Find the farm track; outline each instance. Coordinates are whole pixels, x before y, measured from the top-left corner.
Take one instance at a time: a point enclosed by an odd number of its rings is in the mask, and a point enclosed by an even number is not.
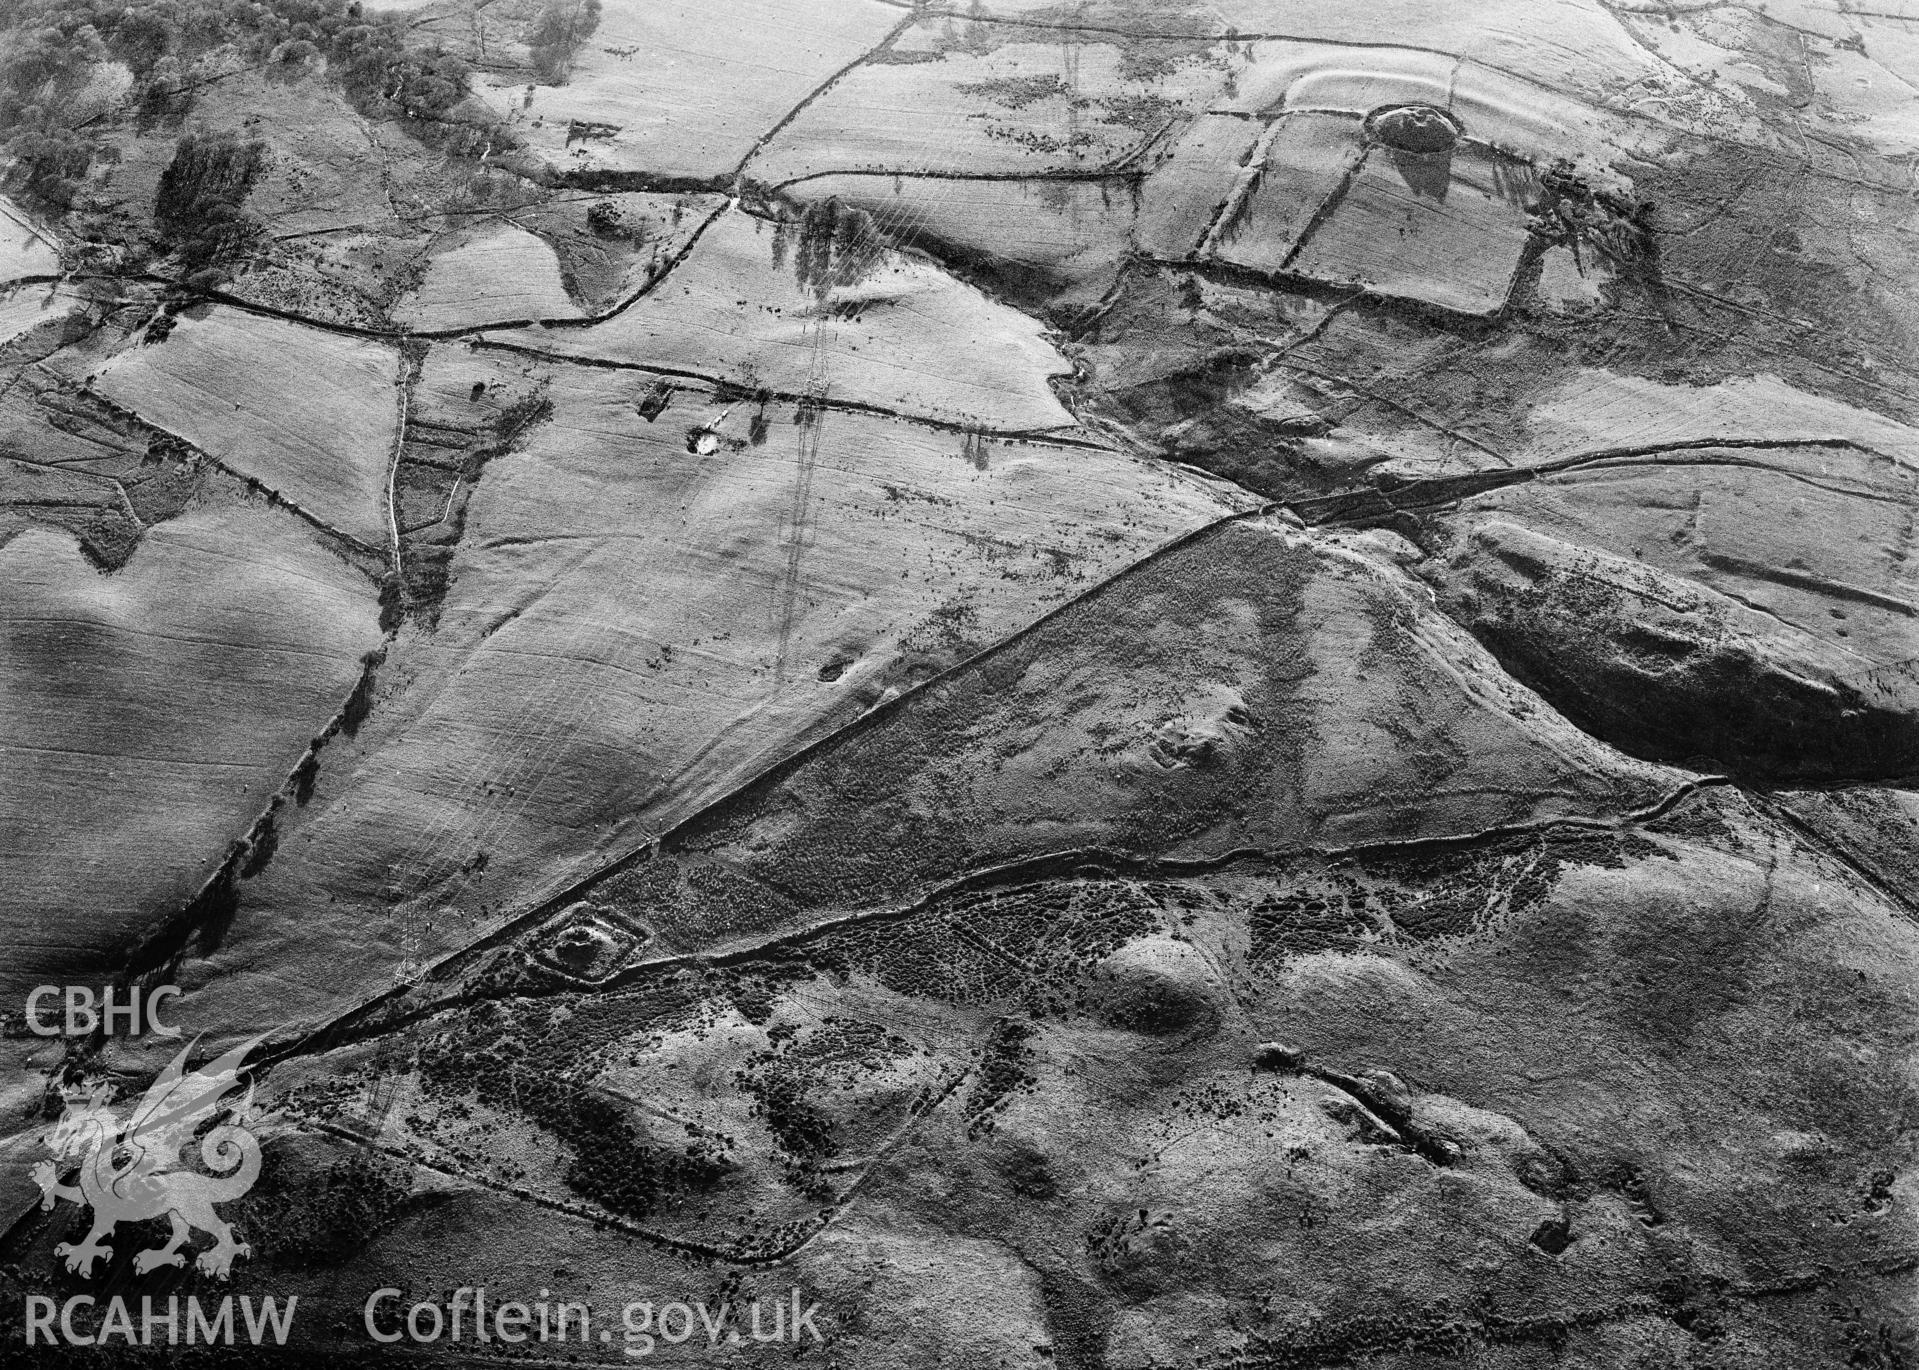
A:
[[[195,460],[202,462],[259,494],[273,507],[292,514],[351,553],[371,558],[377,563],[385,563],[385,549],[377,548],[327,522],[278,490],[216,458],[186,438],[151,422],[132,409],[89,391],[89,397],[117,417],[135,424],[153,434],[162,435],[193,455]]]
[[[897,410],[883,405],[816,395],[808,391],[763,389],[752,392],[754,397],[825,411],[889,418],[938,431],[979,436],[999,441],[1038,443],[1062,448],[1107,452],[1113,450],[1104,443],[1062,435],[1051,429],[996,429]],[[669,379],[681,379],[708,385],[719,394],[740,389],[736,384],[700,371],[609,359],[568,356],[491,338],[474,342],[475,349],[505,351],[562,364],[609,370],[626,370]]]
[[[1602,463],[1629,463],[1667,452],[1718,448],[1761,450],[1823,445],[1885,455],[1849,439],[1784,440],[1721,438],[1686,442],[1600,449],[1529,468],[1516,468],[1409,483],[1391,492],[1369,491],[1302,501],[1292,507],[1274,504],[1226,515],[1156,549],[1027,625],[766,768],[662,833],[499,926],[420,969],[417,976],[345,1011],[269,1057],[274,1060],[312,1053],[388,1031],[442,1011],[444,1002],[405,1012],[398,1019],[378,1017],[380,1011],[425,984],[455,975],[473,958],[519,937],[664,843],[735,802],[744,793],[769,782],[881,722],[928,689],[980,665],[1029,637],[1061,614],[1105,594],[1134,573],[1228,525],[1288,511],[1312,527],[1359,526],[1398,513],[1442,507],[1487,490],[1522,483],[1535,477]],[[1455,848],[1553,827],[1612,827],[1653,821],[1702,788],[1734,784],[1727,776],[1703,776],[1687,782],[1654,805],[1617,820],[1557,820],[1442,839],[1277,854],[1248,848],[1191,863],[1148,860],[1116,852],[1075,851],[1051,854],[1007,867],[969,873],[925,896],[928,900],[958,889],[1016,879],[1031,879],[1093,863],[1135,874],[1196,874],[1244,861],[1338,857]],[[696,953],[634,968],[633,975],[651,974],[668,965],[723,965],[750,961],[788,943],[837,927],[905,915],[907,909],[855,914],[723,954]]]
[[[1403,514],[1444,508],[1483,493],[1574,470],[1603,465],[1684,464],[1745,467],[1767,471],[1831,493],[1901,506],[1906,502],[1897,496],[1830,484],[1792,470],[1754,460],[1703,457],[1684,463],[1654,463],[1647,460],[1667,453],[1787,450],[1814,447],[1848,450],[1895,463],[1900,459],[1879,449],[1842,436],[1774,439],[1729,435],[1595,449],[1523,466],[1507,462],[1500,469],[1410,481],[1398,485],[1302,499],[1290,508],[1311,526],[1351,526]]]
[[[1122,880],[1186,879],[1241,867],[1279,871],[1302,862],[1398,858],[1471,851],[1483,845],[1528,837],[1577,839],[1582,832],[1622,833],[1658,820],[1704,790],[1730,784],[1723,776],[1691,778],[1650,804],[1611,819],[1555,819],[1503,826],[1452,838],[1380,842],[1348,847],[1273,851],[1248,847],[1200,859],[1158,859],[1098,849],[1060,851],[967,874],[931,887],[904,904],[829,918],[722,951],[665,957],[637,964],[590,992],[596,996],[631,992],[653,979],[680,971],[746,966],[765,958],[786,959],[812,941],[844,931],[910,919],[957,895],[1086,876]],[[579,1204],[553,1198],[403,1149],[377,1146],[389,1154],[587,1222],[614,1227],[657,1246],[750,1266],[773,1264],[789,1257],[830,1228],[858,1197],[869,1175],[912,1136],[921,1121],[943,1106],[972,1073],[969,1066],[914,1111],[886,1143],[860,1167],[860,1176],[801,1236],[776,1250],[732,1250],[708,1243],[696,1243]],[[415,1030],[438,1016],[493,999],[523,996],[458,993],[390,1016],[358,1022],[342,1021],[261,1056],[263,1066]],[[295,1124],[360,1144],[373,1144],[360,1134],[328,1124],[303,1121]],[[525,929],[504,929],[487,940],[489,950]],[[991,945],[1000,958],[1030,976],[1032,969]],[[462,967],[448,960],[435,973],[452,974]],[[454,959],[465,960],[476,950],[469,948]]]
[[[1312,526],[1346,526],[1454,503],[1484,491],[1602,462],[1623,462],[1671,451],[1708,448],[1780,448],[1826,444],[1873,451],[1845,439],[1786,441],[1734,437],[1593,451],[1521,468],[1476,440],[1454,434],[1509,465],[1500,471],[1414,481],[1385,490],[1361,490],[1230,514],[1167,543],[1013,633],[777,763],[660,836],[661,841],[755,786],[879,721],[927,688],[969,669],[1026,638],[1065,611],[1088,601],[1165,555],[1232,522],[1261,517],[1284,508]],[[327,331],[393,343],[473,340],[477,346],[545,357],[557,363],[632,370],[724,388],[724,379],[693,371],[595,359],[554,357],[537,349],[476,337],[481,333],[519,327],[584,328],[616,316],[656,291],[694,250],[709,227],[737,204],[737,200],[715,207],[646,283],[604,312],[584,318],[505,320],[478,327],[418,331],[370,328],[315,318],[215,290],[202,293],[205,299],[233,308]],[[782,131],[848,75],[897,42],[915,23],[930,19],[969,19],[955,11],[914,7],[877,44],[830,74],[760,136],[735,168],[731,178],[736,189],[745,183],[750,164]],[[640,855],[644,847],[575,884],[517,918],[452,953],[424,972],[428,980],[452,973],[467,957],[518,935]],[[1139,42],[1223,41],[1223,35],[1211,33],[1143,35],[1120,26],[1054,23],[1035,19],[999,18],[987,22],[1006,27],[1103,35]],[[1053,173],[966,174],[903,171],[870,173],[957,180],[1107,180],[1139,176],[1142,172],[1097,168]],[[815,395],[774,392],[773,398],[827,409],[884,416],[948,431],[977,432],[968,426]],[[1295,42],[1335,48],[1425,52],[1468,60],[1447,50],[1399,43],[1364,43],[1277,32],[1232,35],[1236,41]],[[982,435],[1000,440],[1039,442],[1066,448],[1112,451],[1108,444],[1032,430],[987,430]],[[23,278],[13,285],[66,283],[100,278],[169,287],[177,284],[156,274],[130,276],[77,273]],[[308,1040],[322,1041],[410,989],[402,985],[337,1017]],[[374,552],[270,492],[269,496],[329,534]],[[554,182],[579,189],[597,173],[561,173]],[[718,179],[675,184],[667,189],[713,191],[722,187]],[[1703,784],[1730,783],[1716,777],[1693,782],[1661,806],[1661,811]],[[1161,264],[1231,271],[1224,265],[1181,260]],[[1632,109],[1617,114],[1666,126],[1668,121]],[[1531,85],[1542,84],[1490,64],[1478,64]],[[781,184],[786,185],[843,173],[822,171]],[[1076,853],[1046,860],[1088,860],[1092,854]],[[317,1049],[310,1046],[283,1050],[282,1056]],[[1249,859],[1254,853],[1238,853],[1222,860]],[[1422,423],[1444,428],[1424,416],[1412,415]],[[1806,174],[1847,181],[1812,169]],[[1341,292],[1341,305],[1352,302],[1351,292]],[[966,879],[995,879],[996,872]],[[1460,841],[1485,840],[1487,833]]]
[[[828,930],[909,916],[931,901],[960,890],[1062,876],[1088,864],[1133,877],[1195,875],[1245,862],[1276,862],[1453,850],[1557,827],[1608,830],[1654,821],[1700,790],[1734,783],[1726,776],[1694,776],[1651,805],[1616,819],[1557,819],[1490,829],[1453,838],[1407,840],[1335,849],[1305,848],[1280,852],[1249,848],[1192,860],[1149,858],[1113,850],[1074,849],[971,872],[943,883],[901,908],[862,911],[726,951],[693,953],[641,964],[605,988],[612,989],[668,967],[741,964]],[[647,842],[434,963],[420,978],[425,983],[457,975],[476,957],[514,940],[658,849],[737,802],[744,793],[771,782],[882,721],[925,690],[979,666],[1038,631],[1057,616],[1114,588],[1120,581],[1177,550],[1214,534],[1227,525],[1270,515],[1273,506],[1226,516],[1159,548],[1027,626],[763,770]],[[347,1011],[281,1051],[282,1056],[301,1055],[380,1032],[440,1010],[435,1005],[408,1011],[399,1019],[368,1020],[409,991],[398,986]]]
[[[1375,404],[1448,439],[1449,465],[1469,467],[1488,460],[1494,466],[1457,475],[1407,477],[1361,471],[1317,485],[1318,493],[1241,508],[1157,546],[1029,623],[771,764],[690,815],[540,902],[427,965],[415,958],[421,946],[413,935],[404,939],[407,958],[391,985],[296,1039],[269,1046],[258,1065],[271,1067],[362,1043],[378,1043],[380,1056],[395,1055],[396,1038],[423,1042],[463,1022],[463,1011],[481,1005],[533,1005],[551,993],[592,1000],[615,996],[650,1005],[675,993],[691,974],[808,963],[821,939],[923,917],[1013,970],[1022,981],[1045,973],[959,920],[941,901],[977,894],[996,896],[1022,886],[1044,886],[1042,900],[1053,898],[1056,881],[1078,890],[1077,880],[1181,881],[1228,872],[1285,880],[1287,871],[1319,863],[1403,858],[1491,849],[1497,863],[1502,843],[1521,842],[1523,851],[1538,853],[1558,844],[1591,841],[1590,834],[1623,834],[1653,826],[1710,789],[1731,789],[1773,830],[1773,841],[1803,846],[1843,880],[1854,880],[1916,921],[1919,909],[1878,874],[1870,858],[1858,855],[1811,817],[1794,812],[1794,797],[1749,788],[1730,775],[1669,773],[1671,786],[1651,800],[1652,785],[1598,804],[1589,816],[1541,818],[1442,837],[1369,842],[1349,847],[1244,847],[1197,858],[1166,858],[1099,846],[1058,850],[899,889],[885,906],[854,907],[850,896],[824,916],[818,906],[790,914],[785,927],[716,943],[689,938],[681,944],[702,947],[627,964],[609,979],[592,984],[495,981],[494,967],[521,956],[528,940],[575,901],[654,855],[700,849],[698,842],[679,842],[699,825],[753,803],[752,795],[823,754],[887,722],[929,687],[946,683],[1028,640],[1065,612],[1108,593],[1161,558],[1239,522],[1288,516],[1308,529],[1300,537],[1421,518],[1495,491],[1587,469],[1674,466],[1749,468],[1849,498],[1902,506],[1906,501],[1849,480],[1820,480],[1813,472],[1766,460],[1766,453],[1825,448],[1840,449],[1912,466],[1912,454],[1893,455],[1843,436],[1780,437],[1745,435],[1606,446],[1529,461],[1529,442],[1473,433],[1474,421],[1423,407],[1413,386],[1369,385],[1333,373],[1353,369],[1339,356],[1324,370],[1321,356],[1297,353],[1348,307],[1377,321],[1391,315],[1451,333],[1448,343],[1465,344],[1429,369],[1440,375],[1462,355],[1491,344],[1510,317],[1507,305],[1484,314],[1469,314],[1299,277],[1290,270],[1301,250],[1331,215],[1364,163],[1363,154],[1300,229],[1276,271],[1261,271],[1207,258],[1214,235],[1238,207],[1220,204],[1199,244],[1185,258],[1154,258],[1133,250],[1125,262],[1195,277],[1283,288],[1331,306],[1309,332],[1265,354],[1259,369],[1327,382],[1326,388],[1300,383],[1324,396],[1337,386],[1352,393],[1334,404],[1348,414]],[[772,212],[772,195],[837,175],[895,176],[925,182],[1102,182],[1137,187],[1152,171],[1150,160],[1171,122],[1125,157],[1099,168],[1031,173],[979,173],[920,171],[815,172],[770,186],[752,184],[747,170],[808,108],[918,24],[942,18],[967,19],[955,10],[928,10],[915,3],[877,45],[829,75],[755,141],[729,178],[676,184],[626,174],[562,173],[540,178],[549,186],[690,190],[731,196],[704,214],[652,275],[600,313],[584,318],[510,320],[477,326],[421,331],[338,324],[214,290],[202,297],[231,309],[398,346],[400,422],[386,471],[386,513],[395,573],[400,569],[402,531],[395,503],[399,461],[406,440],[409,376],[428,343],[463,343],[474,349],[660,379],[659,393],[683,387],[690,399],[710,390],[716,410],[741,399],[741,386],[709,372],[600,357],[570,357],[542,350],[538,333],[510,340],[496,335],[498,330],[586,328],[613,318],[661,289],[724,214]],[[777,1244],[663,1220],[667,1231],[604,1208],[559,1186],[516,1183],[490,1168],[483,1150],[402,1145],[321,1118],[292,1117],[290,1127],[374,1151],[534,1208],[510,1211],[530,1224],[543,1211],[585,1229],[616,1231],[677,1257],[741,1267],[770,1267],[788,1260],[859,1208],[870,1207],[869,1188],[889,1186],[893,1157],[927,1129],[934,1115],[950,1120],[954,1096],[980,1074],[982,1054],[978,1037],[961,1030],[956,1061],[945,1062],[926,1092],[879,1141],[837,1168],[857,1173],[816,1211],[783,1228]],[[1690,1330],[1663,1289],[1656,1293],[1595,1289],[1517,1314],[1482,1308],[1444,1320],[1410,1299],[1389,1299],[1391,1317],[1342,1319],[1320,1316],[1291,1327],[1282,1341],[1253,1336],[1231,1354],[1219,1353],[1198,1363],[1212,1370],[1304,1364],[1350,1364],[1391,1351],[1457,1353],[1460,1346],[1559,1346],[1571,1331],[1634,1320],[1669,1319]],[[798,406],[801,411],[791,497],[780,528],[783,571],[772,579],[780,627],[775,679],[787,676],[787,647],[797,600],[805,586],[802,559],[810,540],[808,511],[824,421],[829,412],[885,418],[938,431],[1071,450],[1122,452],[1165,470],[1177,469],[1209,482],[1220,479],[1168,459],[1163,451],[1089,412],[1082,427],[989,430],[872,403],[830,399],[816,333],[815,377],[787,391],[754,390],[753,398]],[[1919,1253],[1901,1244],[1852,1260],[1813,1264],[1804,1257],[1721,1284],[1717,1294],[1728,1300],[1756,1300],[1820,1290],[1849,1281],[1904,1275],[1919,1267]],[[553,766],[539,770],[549,738],[570,730],[584,686],[561,699],[525,699],[517,731],[502,739],[501,756],[517,783],[532,778],[518,804],[477,823],[483,837],[516,819]],[[197,935],[209,955],[204,929],[187,915],[206,905],[220,880],[230,889],[250,846],[301,773],[297,768],[247,837],[233,844],[219,871],[194,901],[134,957],[130,974],[157,969],[155,954],[178,961]],[[431,888],[453,845],[454,823],[444,819],[437,830],[425,823],[414,848],[394,868],[388,889],[402,917],[416,917],[420,903],[413,892]],[[1079,35],[1112,34],[1127,42],[1221,41],[1221,35],[1140,35],[1120,27],[1012,19],[989,22],[1060,33],[1062,42],[1077,43]],[[1703,322],[1740,324],[1746,318],[1806,328],[1806,322],[1743,304],[1686,282],[1672,282],[1674,290],[1729,314],[1706,313]],[[605,629],[563,643],[561,655],[589,660],[621,649],[617,634]],[[1237,40],[1318,43],[1331,47],[1436,52],[1394,43],[1363,44],[1280,34],[1234,35]],[[346,537],[269,489],[265,497],[336,537]],[[29,1211],[16,1220],[8,1242],[46,1222]],[[946,186],[916,187],[912,198],[936,203]],[[1673,121],[1636,110],[1614,112],[1674,129]],[[583,1092],[607,1092],[577,1074],[562,1083]],[[1869,602],[1914,615],[1919,606],[1879,598]],[[337,712],[321,738],[335,733],[351,702]],[[134,507],[124,487],[113,481],[131,515]],[[175,291],[178,283],[146,276],[146,280]],[[1868,376],[1867,382],[1895,395],[1894,388]],[[320,737],[302,765],[318,757]],[[959,274],[956,251],[945,267]],[[1666,319],[1668,330],[1691,327]],[[347,538],[361,553],[375,550]],[[654,353],[659,360],[678,360],[669,353]],[[1808,159],[1806,175],[1820,176]],[[475,768],[495,763],[474,757]],[[1492,785],[1481,793],[1506,793]],[[606,388],[624,392],[624,381]]]
[[[629,370],[669,379],[680,379],[708,386],[719,394],[741,388],[726,378],[697,370],[561,354],[479,335],[532,327],[555,329],[587,327],[614,317],[662,285],[676,264],[688,254],[707,225],[727,210],[724,206],[714,211],[660,272],[638,291],[604,313],[589,318],[529,319],[506,320],[457,329],[419,331],[375,329],[316,318],[217,291],[205,292],[206,300],[240,311],[337,334],[387,343],[468,341],[475,348],[517,353],[557,364],[604,369]],[[825,410],[886,417],[944,432],[973,434],[1001,441],[1041,443],[1068,449],[1111,451],[1107,444],[1062,434],[1053,429],[993,429],[858,401],[818,397],[805,392],[768,389],[762,392],[769,400],[815,406]],[[25,277],[11,284],[40,284],[81,278],[72,277]],[[138,279],[145,283],[165,286],[173,283],[156,275],[136,278],[106,276],[85,279]],[[299,512],[325,531],[336,532],[303,511]]]

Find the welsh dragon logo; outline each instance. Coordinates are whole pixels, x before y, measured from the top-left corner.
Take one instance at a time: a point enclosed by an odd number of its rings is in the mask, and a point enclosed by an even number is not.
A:
[[[139,1252],[133,1260],[136,1273],[186,1262],[181,1250],[195,1229],[211,1236],[215,1245],[197,1255],[198,1270],[225,1279],[235,1257],[252,1254],[214,1207],[244,1195],[255,1183],[261,1168],[260,1141],[247,1127],[252,1091],[219,1123],[199,1136],[199,1156],[209,1174],[182,1165],[180,1153],[222,1109],[222,1102],[235,1088],[245,1054],[263,1039],[253,1038],[194,1072],[184,1069],[191,1043],[161,1072],[125,1121],[108,1105],[113,1087],[105,1082],[62,1089],[66,1109],[48,1133],[47,1144],[56,1160],[36,1162],[29,1173],[41,1189],[43,1211],[62,1199],[92,1207],[92,1228],[80,1244],[62,1243],[54,1249],[71,1271],[90,1278],[93,1262],[112,1258],[112,1248],[103,1243],[119,1224],[166,1216],[172,1225],[166,1244]],[[78,1159],[77,1186],[60,1182],[61,1170]]]

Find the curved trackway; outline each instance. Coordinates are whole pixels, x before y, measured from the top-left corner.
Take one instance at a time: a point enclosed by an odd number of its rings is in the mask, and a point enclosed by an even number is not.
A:
[[[1469,835],[1278,852],[1247,848],[1202,858],[1156,859],[1096,849],[1070,849],[975,872],[936,885],[905,904],[830,918],[723,951],[658,958],[634,965],[606,984],[578,992],[596,997],[633,991],[651,979],[681,971],[745,965],[765,957],[782,955],[835,931],[913,918],[956,894],[1096,874],[1119,879],[1187,878],[1245,866],[1282,868],[1304,861],[1333,861],[1471,849],[1484,843],[1528,836],[1625,831],[1659,819],[1704,789],[1731,784],[1724,776],[1690,778],[1653,803],[1614,819],[1557,819],[1502,826]],[[799,1236],[773,1251],[740,1251],[677,1237],[579,1203],[553,1198],[455,1164],[423,1157],[417,1150],[375,1142],[360,1133],[322,1122],[302,1120],[295,1125],[328,1134],[601,1227],[612,1227],[667,1250],[749,1266],[775,1264],[792,1256],[834,1224],[858,1197],[868,1176],[917,1131],[920,1122],[943,1106],[973,1072],[970,1065],[957,1072],[932,1098],[911,1110],[891,1137],[859,1166],[856,1180]],[[433,1018],[497,996],[458,994],[355,1028],[345,1025],[262,1055],[261,1067],[415,1029]],[[456,972],[456,962],[503,943],[527,929],[523,922],[463,951],[435,968],[435,976]],[[1021,969],[1028,969],[987,942],[986,947]]]
[[[206,292],[206,298],[230,307],[277,317],[305,326],[389,341],[445,341],[471,338],[484,331],[536,324],[552,327],[586,327],[621,313],[656,290],[697,245],[707,228],[737,203],[737,199],[711,210],[655,275],[632,294],[598,316],[558,320],[518,320],[461,329],[418,331],[368,329],[309,317],[217,291]],[[1433,507],[1477,491],[1459,488],[1461,480],[1469,482],[1482,478],[1468,477],[1410,483],[1388,492],[1364,492],[1303,502],[1294,513],[1315,524],[1338,524],[1414,507]],[[915,7],[872,48],[828,76],[753,144],[732,175],[735,185],[744,183],[749,165],[774,137],[838,82],[892,44],[920,19],[971,18],[941,10],[923,10]],[[440,961],[428,973],[429,979],[452,973],[463,959],[519,934],[587,886],[634,858],[635,853],[617,862]],[[1194,537],[1204,536],[1222,524],[1281,508],[1270,504],[1260,511],[1234,514],[1174,541],[1121,571],[1019,632],[923,684],[933,684],[1016,642],[1065,609],[1103,591],[1128,574]],[[1634,450],[1610,450],[1566,458],[1536,467],[1512,468],[1497,473],[1498,485],[1580,465],[1684,447],[1750,447],[1809,445],[1805,443],[1773,443],[1758,439],[1722,439],[1713,441]],[[352,1024],[376,1013],[405,989],[386,993],[354,1007],[299,1041],[281,1048],[272,1058],[277,1060],[322,1049],[340,1039],[339,1033],[352,1034]],[[1020,27],[1107,33],[1132,40],[1168,39],[1172,41],[1225,40],[1225,34],[1141,35],[1123,28],[1050,23],[1042,20],[1000,18],[989,22]],[[1233,35],[1237,41],[1289,41],[1345,48],[1368,47],[1429,52],[1457,58],[1461,56],[1438,49],[1391,43],[1364,44],[1292,34],[1265,33]],[[987,435],[1017,440],[1051,442],[1066,446],[1104,446],[1068,438],[1025,432]],[[1730,783],[1723,777],[1708,777],[1688,782],[1657,807],[1663,811],[1703,785]],[[103,279],[102,274],[25,277],[8,285],[63,283],[77,279]],[[845,729],[823,739],[771,769],[787,768],[845,735]],[[1635,110],[1598,106],[1624,117],[1676,128],[1670,121]],[[128,279],[171,288],[178,284],[160,276],[146,275],[130,278],[115,276],[104,277],[120,283]],[[293,504],[276,496],[277,501],[327,532],[344,537]],[[667,375],[675,374],[717,385],[720,380],[695,373],[636,367]],[[1490,64],[1477,64],[1537,87],[1542,83]],[[923,685],[905,693],[875,713],[887,712],[918,693]],[[762,954],[758,947],[729,954],[729,959]],[[966,877],[970,880],[991,879],[1003,873],[989,872]],[[904,421],[925,423],[930,421],[905,414],[892,414]],[[1088,171],[1087,176],[1111,178],[1113,170]],[[552,358],[574,364],[595,364],[572,358]],[[870,726],[870,715],[848,727]],[[742,789],[764,780],[763,775],[746,782]],[[1255,853],[1238,853],[1232,859],[1250,859]],[[1485,840],[1486,833],[1459,840],[1465,841]],[[1693,134],[1701,138],[1716,139],[1714,134]],[[1822,174],[1808,166],[1807,175]],[[1645,821],[1643,816],[1622,821]],[[514,350],[508,344],[490,344]],[[407,1021],[420,1016],[408,1013]],[[727,803],[731,795],[716,802]]]

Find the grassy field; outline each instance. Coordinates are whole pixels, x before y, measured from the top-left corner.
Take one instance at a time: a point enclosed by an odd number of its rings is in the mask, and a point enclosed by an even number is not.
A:
[[[0,285],[26,277],[57,274],[59,270],[59,256],[52,244],[9,202],[0,197]]]
[[[763,133],[826,79],[880,41],[901,19],[899,10],[875,0],[797,7],[782,0],[728,0],[696,4],[683,0],[651,0],[644,4],[607,4],[597,27],[579,47],[561,86],[481,76],[475,91],[547,163],[559,169],[640,171],[662,177],[717,177],[729,174],[753,149]]]
[[[248,887],[250,943],[281,965],[325,967],[311,982],[293,970],[288,992],[317,1011],[349,976],[369,987],[389,977],[394,961],[441,953],[536,890],[553,890],[642,843],[819,736],[1025,626],[1170,540],[1247,504],[1219,488],[1101,450],[983,439],[872,415],[734,400],[686,387],[650,422],[638,412],[650,381],[634,373],[559,366],[546,383],[552,411],[511,453],[493,459],[475,487],[435,633],[403,633],[378,673],[377,705],[360,736],[329,747],[310,806],[293,818],[279,858]],[[432,414],[465,402],[471,370],[428,362],[417,407]],[[206,990],[201,1011],[245,1017],[247,991]],[[339,939],[347,924],[367,929],[351,951]],[[321,890],[340,901],[315,921]]]
[[[392,311],[396,323],[420,331],[464,329],[524,320],[580,317],[581,309],[568,295],[555,251],[539,237],[509,222],[459,234],[439,245],[418,289],[401,300]]]
[[[735,210],[718,217],[666,285],[605,321],[583,328],[529,329],[491,334],[489,338],[538,353],[711,378],[750,392],[819,396],[893,412],[1000,430],[1046,430],[1073,425],[1046,381],[1071,369],[1034,321],[954,279],[925,258],[870,243],[834,259],[841,283],[820,289],[800,278],[802,234]]]
[[[155,1224],[122,1225],[102,1271],[65,1272],[84,1212],[40,1202],[35,1167],[82,1086],[136,1099],[177,1046],[32,1038],[17,1013],[26,984],[164,979],[200,1049],[272,1035],[245,1102],[265,1163],[223,1210],[248,1248],[220,1290],[301,1298],[286,1365],[358,1363],[365,1297],[589,1300],[601,1341],[517,1348],[541,1361],[626,1362],[622,1302],[768,1297],[818,1302],[825,1347],[669,1337],[663,1361],[902,1370],[1276,1370],[1280,1367],[1912,1370],[1919,955],[1919,240],[1912,234],[1919,39],[1901,5],[1699,0],[939,0],[257,0],[10,0],[0,29],[0,982],[0,1307],[70,1296],[102,1370],[131,1365],[100,1320],[112,1291],[207,1294],[212,1276],[136,1269]],[[403,1356],[436,1366],[506,1350],[460,1339]],[[0,1314],[0,1364],[38,1354]]]
[[[107,359],[90,380],[95,391],[159,428],[184,438],[244,476],[253,478],[328,524],[376,549],[390,540],[386,495],[387,469],[399,424],[398,358],[388,346],[236,309],[202,306],[181,316],[163,342],[130,344]]]
[[[188,901],[283,782],[313,735],[338,712],[360,671],[359,656],[378,644],[373,587],[284,513],[251,503],[199,509],[149,530],[138,557],[116,576],[103,577],[64,534],[31,529],[0,547],[0,567],[11,590],[0,612],[7,646],[0,654],[0,743],[10,760],[0,808],[9,837],[0,860],[8,888],[7,935],[15,949],[3,973],[9,992],[67,973],[95,973],[108,957]]]

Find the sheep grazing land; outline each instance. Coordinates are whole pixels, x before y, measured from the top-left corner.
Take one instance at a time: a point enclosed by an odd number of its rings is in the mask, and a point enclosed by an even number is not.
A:
[[[1917,1370],[1919,1360],[1919,456],[1919,10],[1823,0],[5,0],[0,6],[0,923],[0,1366],[662,1365],[887,1370]]]

